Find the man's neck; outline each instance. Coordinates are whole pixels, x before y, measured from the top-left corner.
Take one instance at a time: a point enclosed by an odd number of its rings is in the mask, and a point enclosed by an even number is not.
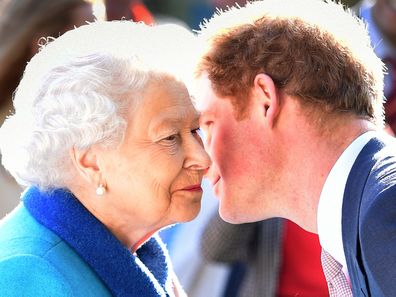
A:
[[[307,132],[302,134],[293,146],[293,156],[289,159],[289,164],[298,164],[298,166],[293,166],[293,170],[288,170],[288,177],[285,181],[289,184],[288,188],[284,185],[289,195],[285,194],[291,202],[286,206],[284,216],[292,220],[308,231],[317,233],[317,214],[319,201],[322,190],[329,173],[338,159],[345,150],[357,137],[370,130],[373,130],[373,125],[366,120],[356,119],[345,119],[344,123],[339,122],[336,127],[334,127],[332,135],[322,134],[312,130],[309,125],[305,128]],[[290,197],[290,193],[293,193],[293,197]]]

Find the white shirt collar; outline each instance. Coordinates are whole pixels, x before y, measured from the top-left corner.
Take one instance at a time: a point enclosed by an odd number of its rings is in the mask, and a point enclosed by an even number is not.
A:
[[[318,227],[318,233],[321,246],[336,259],[339,263],[343,265],[343,271],[347,276],[347,269],[343,246],[342,235],[341,217],[342,215],[342,207],[344,192],[348,176],[353,165],[358,155],[370,139],[373,138],[376,132],[371,131],[363,134],[354,140],[341,155],[332,168],[326,180],[323,188],[321,194],[318,207],[318,215],[317,219]]]

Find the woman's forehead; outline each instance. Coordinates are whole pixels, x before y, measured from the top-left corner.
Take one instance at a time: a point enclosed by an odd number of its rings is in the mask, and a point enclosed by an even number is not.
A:
[[[165,82],[157,84],[151,83],[144,94],[142,100],[137,109],[133,112],[132,119],[134,118],[139,122],[143,124],[143,122],[150,122],[150,126],[174,125],[189,124],[198,121],[199,115],[193,105],[188,92],[184,85],[184,84],[176,81],[171,82]]]

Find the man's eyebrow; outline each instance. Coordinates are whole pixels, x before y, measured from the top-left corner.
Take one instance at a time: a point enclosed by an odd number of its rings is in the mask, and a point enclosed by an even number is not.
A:
[[[201,118],[202,114],[201,112],[196,112],[196,113],[193,119],[193,122],[199,122],[200,118]]]
[[[209,110],[205,111],[200,111],[199,113],[199,117],[200,119],[203,118],[210,116],[212,116],[214,114],[213,110]]]

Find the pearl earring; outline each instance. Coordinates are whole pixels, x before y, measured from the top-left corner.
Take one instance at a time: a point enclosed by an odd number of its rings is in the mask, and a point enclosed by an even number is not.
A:
[[[97,187],[96,192],[96,194],[99,196],[103,196],[106,191],[106,190],[103,184],[101,184]]]

